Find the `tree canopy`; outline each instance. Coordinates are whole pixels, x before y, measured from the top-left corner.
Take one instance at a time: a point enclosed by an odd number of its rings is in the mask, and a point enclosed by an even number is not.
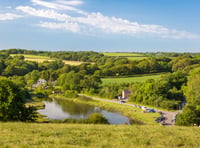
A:
[[[5,121],[33,121],[35,116],[33,108],[26,108],[24,104],[25,104],[26,95],[27,97],[25,90],[22,89],[17,85],[13,82],[5,78],[1,78],[0,81],[0,120]]]

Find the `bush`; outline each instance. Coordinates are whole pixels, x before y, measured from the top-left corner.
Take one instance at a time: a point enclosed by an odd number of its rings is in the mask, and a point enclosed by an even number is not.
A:
[[[68,98],[76,98],[78,95],[77,91],[71,90],[66,90],[64,96]]]
[[[184,108],[182,113],[178,114],[176,121],[176,125],[187,126],[191,126],[195,124],[200,125],[200,111],[197,107],[196,109],[196,105],[190,105],[192,104],[188,105]]]
[[[88,118],[89,123],[98,124],[108,124],[109,122],[108,121],[102,114],[98,113],[95,113],[91,114]]]
[[[63,123],[71,123],[86,124],[109,124],[108,120],[101,114],[99,113],[95,113],[91,114],[87,119],[71,119],[73,118],[65,119],[64,118]]]

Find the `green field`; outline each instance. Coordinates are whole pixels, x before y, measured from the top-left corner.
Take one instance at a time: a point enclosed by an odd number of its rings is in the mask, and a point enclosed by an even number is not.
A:
[[[133,57],[142,57],[145,55],[138,53],[132,53],[118,52],[104,52],[106,53],[102,53],[106,56],[115,56],[126,57],[130,57],[128,56]]]
[[[120,52],[122,53],[118,52],[104,52],[106,53],[102,53],[106,56],[115,57],[125,57],[129,59],[130,60],[141,60],[147,58],[146,56],[140,53],[126,53]]]
[[[46,56],[33,55],[23,54],[11,54],[11,56],[17,56],[21,55],[24,56],[25,60],[34,61],[40,63],[46,61],[55,61],[56,59],[55,58],[51,58]],[[79,65],[85,62],[77,61],[72,61],[64,60],[62,61],[66,64],[73,65]]]
[[[155,79],[155,80],[159,79],[161,75],[157,74],[159,75],[151,75],[141,76],[143,75],[139,76],[132,77],[118,78],[103,78],[101,79],[103,83],[103,85],[111,84],[115,84],[113,83],[118,84],[125,83],[140,82],[144,82],[149,79]]]
[[[37,148],[64,148],[68,147],[79,148],[84,148],[88,147],[97,148],[147,148],[168,148],[181,147],[188,148],[192,147],[196,148],[200,147],[200,128],[196,127],[177,127],[151,126],[147,125],[143,126],[135,125],[131,126],[127,125],[96,125],[64,124],[50,124],[42,123],[44,124],[30,123],[22,123],[18,122],[14,123],[4,123],[0,122],[0,147],[5,148],[28,148],[32,147]]]

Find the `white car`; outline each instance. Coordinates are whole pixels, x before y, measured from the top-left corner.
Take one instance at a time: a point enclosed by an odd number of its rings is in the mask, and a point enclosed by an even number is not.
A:
[[[144,106],[140,107],[143,109],[141,110],[147,110],[148,108]]]

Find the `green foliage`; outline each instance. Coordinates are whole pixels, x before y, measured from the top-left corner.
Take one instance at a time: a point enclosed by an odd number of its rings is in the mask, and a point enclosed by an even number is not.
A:
[[[134,84],[133,87],[133,93],[131,97],[131,101],[140,103],[157,107],[160,107],[168,109],[179,109],[179,107],[184,100],[183,92],[181,88],[182,88],[183,85],[185,85],[187,79],[186,78],[186,74],[181,72],[174,72],[174,73],[161,76],[162,77],[158,80],[147,80],[146,82],[142,83]]]
[[[187,85],[184,90],[184,93],[186,97],[188,103],[195,103],[200,104],[200,67],[198,68],[197,68],[192,71],[191,72],[189,78],[188,76],[188,81]]]
[[[15,75],[22,76],[35,69],[37,69],[37,64],[34,62],[28,61],[24,61],[24,57],[22,56],[17,56],[13,57],[10,57],[6,59],[4,63],[5,63],[5,68],[2,73],[2,75],[9,76],[13,76]]]
[[[41,63],[40,62],[38,66],[39,70],[45,70],[49,69],[56,70],[63,67],[64,66],[64,62],[61,61],[61,60],[58,60],[54,61],[45,61]]]
[[[83,79],[83,76],[81,74],[77,73],[76,73],[73,71],[72,71],[68,73],[61,74],[58,79],[58,85],[60,85],[61,86],[63,90],[74,90],[79,91],[81,90],[80,83],[81,79]]]
[[[31,87],[34,83],[35,84],[40,77],[40,74],[38,70],[32,70],[34,71],[30,72],[24,76],[26,81],[27,85]]]
[[[73,71],[72,71],[68,73],[61,74],[58,79],[58,85],[60,85],[61,86],[63,90],[74,90],[78,92],[79,92],[83,90],[88,91],[91,89],[95,89],[95,91],[98,91],[99,86],[101,82],[100,78],[92,75],[85,75],[80,73],[76,73]]]
[[[77,91],[71,90],[66,90],[64,94],[65,97],[72,98],[76,98],[78,94]]]
[[[186,67],[192,64],[191,63],[190,60],[191,62],[191,57],[189,56],[181,56],[176,58],[175,58],[171,61],[172,67],[172,71],[180,71],[184,69]]]
[[[190,126],[194,124],[200,125],[200,78],[200,67],[198,68],[196,68],[190,72],[190,74],[188,78],[187,86],[184,87],[184,93],[186,97],[187,103],[186,107],[184,108],[182,113],[178,115],[176,124],[179,125]]]
[[[200,108],[199,108],[194,104],[190,105],[188,105],[184,108],[182,113],[180,114],[178,114],[176,121],[176,125],[189,126],[193,126],[195,124],[199,125],[200,123]]]
[[[74,125],[74,123],[78,124],[76,123],[81,124],[109,124],[108,120],[101,114],[99,113],[92,113],[94,114],[90,114],[88,118],[84,119],[65,119],[62,121],[59,122],[68,123],[73,123]]]
[[[112,84],[110,84],[102,86],[101,89],[100,89],[98,94],[102,97],[105,98],[114,99],[112,98],[117,98],[117,96],[120,96],[122,92],[122,90],[128,87],[130,85],[127,83],[120,84],[114,83]]]
[[[88,117],[88,119],[89,123],[98,124],[108,124],[108,121],[102,114],[98,113],[94,113],[92,114]]]
[[[26,93],[21,88],[11,81],[5,78],[0,80],[0,120],[5,121],[33,121],[35,116],[34,109],[32,108],[27,108],[24,106],[25,102]]]

